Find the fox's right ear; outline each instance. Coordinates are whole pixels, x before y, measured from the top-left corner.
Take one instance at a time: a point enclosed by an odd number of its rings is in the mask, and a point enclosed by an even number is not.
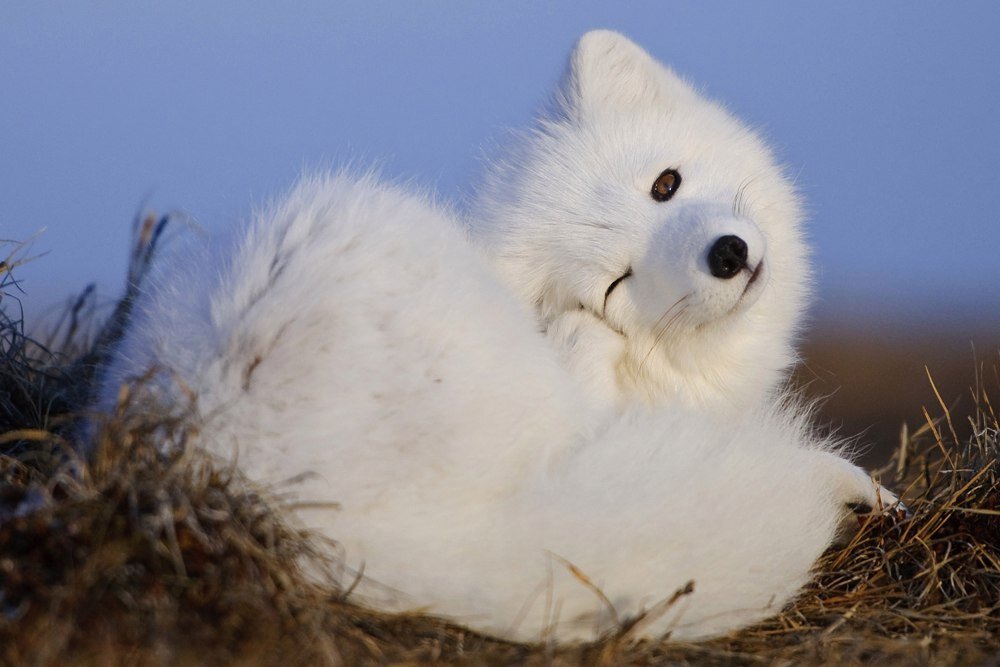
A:
[[[674,81],[681,86],[685,85],[668,69],[656,61],[640,47],[621,34],[608,30],[594,30],[583,35],[572,50],[567,72],[561,84],[558,99],[561,110],[569,117],[584,117],[644,105],[666,105],[669,94],[666,88]]]

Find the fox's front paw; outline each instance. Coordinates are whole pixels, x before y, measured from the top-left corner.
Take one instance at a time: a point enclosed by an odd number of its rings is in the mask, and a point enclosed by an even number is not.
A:
[[[617,369],[625,353],[625,340],[623,336],[609,327],[604,322],[588,311],[581,309],[561,314],[550,322],[546,330],[546,336],[557,348],[565,366],[579,381],[587,393],[602,406],[611,407],[619,405],[623,399]]]

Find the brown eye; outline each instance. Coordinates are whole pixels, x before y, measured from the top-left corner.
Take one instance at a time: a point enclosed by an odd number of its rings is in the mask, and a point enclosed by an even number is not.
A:
[[[663,202],[671,199],[679,187],[681,182],[681,176],[679,172],[674,169],[667,169],[660,174],[652,186],[651,195],[654,200],[659,202]]]

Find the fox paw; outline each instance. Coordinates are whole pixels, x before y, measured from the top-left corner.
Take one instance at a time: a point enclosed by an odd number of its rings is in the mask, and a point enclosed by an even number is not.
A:
[[[587,393],[600,404],[610,407],[619,405],[623,398],[618,377],[618,366],[625,353],[625,338],[604,322],[588,311],[582,309],[561,314],[550,322],[546,330],[546,336],[557,348],[565,366],[580,383]]]
[[[834,499],[841,503],[843,518],[837,541],[843,542],[864,523],[864,517],[888,515],[895,520],[900,520],[910,516],[909,511],[896,494],[882,486],[863,469],[832,453],[824,453],[829,458],[826,464],[832,475],[831,481],[833,485]]]

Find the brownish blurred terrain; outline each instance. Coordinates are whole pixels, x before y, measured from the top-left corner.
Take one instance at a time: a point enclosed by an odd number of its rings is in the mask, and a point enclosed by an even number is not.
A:
[[[910,321],[865,323],[862,317],[845,322],[830,316],[821,316],[809,330],[801,347],[803,362],[796,371],[795,380],[805,387],[807,395],[826,398],[818,414],[818,422],[831,426],[840,435],[856,439],[862,448],[870,448],[862,460],[868,467],[883,463],[898,442],[901,426],[906,423],[912,432],[927,422],[922,407],[933,417],[941,416],[942,410],[927,375],[926,366],[943,400],[952,410],[954,425],[960,438],[972,432],[967,417],[973,405],[971,392],[978,367],[984,371],[986,388],[1000,394],[997,368],[1000,363],[1000,318],[993,316],[981,319],[929,324]],[[993,396],[995,403],[1000,403],[1000,396]]]

